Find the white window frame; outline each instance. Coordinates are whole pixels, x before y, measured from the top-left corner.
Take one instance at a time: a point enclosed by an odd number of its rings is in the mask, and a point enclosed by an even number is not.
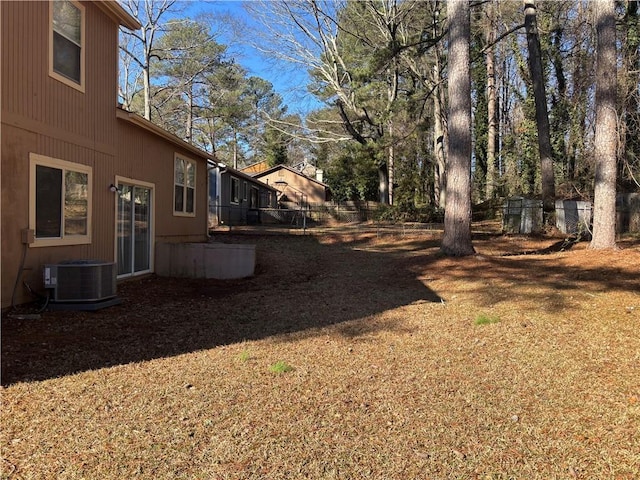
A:
[[[175,153],[174,157],[173,172],[174,172],[173,179],[174,177],[173,184],[174,185],[173,192],[173,216],[196,217],[197,191],[197,162],[183,155]],[[185,167],[183,173],[184,183],[182,184],[178,183],[176,176],[176,171],[177,167],[176,164],[179,160],[184,162]],[[182,210],[176,210],[176,186],[181,186],[183,189]],[[187,162],[193,166],[194,175],[193,186],[190,187],[187,182],[187,167],[186,169]],[[193,189],[193,211],[189,212],[186,210],[187,206],[187,193],[189,188]]]
[[[230,203],[233,204],[238,205],[240,201],[240,179],[232,176],[230,178]],[[237,186],[235,190],[236,195],[234,198],[234,190],[233,186],[234,182],[235,182]]]
[[[43,247],[54,246],[91,244],[92,218],[92,192],[93,188],[92,179],[92,168],[86,165],[66,161],[33,153],[30,153],[29,209],[29,227],[34,233],[34,242],[29,246],[34,247]],[[44,237],[38,238],[36,230],[36,166],[41,166],[58,169],[62,170],[62,177],[63,181],[61,187],[62,195],[60,237]],[[87,217],[86,234],[82,235],[65,235],[64,228],[64,213],[65,189],[64,180],[66,171],[70,171],[87,174]]]
[[[243,200],[246,202],[248,199],[248,185],[247,181],[243,181]]]
[[[54,0],[50,1],[49,16],[49,76],[83,93],[85,92],[85,51],[86,39],[85,32],[86,18],[85,7],[76,0],[66,0],[80,11],[81,26],[80,31],[80,62],[80,83],[54,70]]]

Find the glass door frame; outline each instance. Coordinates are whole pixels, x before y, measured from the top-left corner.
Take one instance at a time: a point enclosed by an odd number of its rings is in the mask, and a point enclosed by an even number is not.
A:
[[[154,272],[155,254],[155,184],[124,177],[116,176],[114,184],[120,189],[121,185],[125,184],[132,187],[144,188],[150,190],[149,215],[149,268],[145,270],[131,272],[122,274],[118,274],[117,278],[122,279],[152,273]],[[114,257],[116,264],[118,261],[118,232],[119,210],[119,190],[114,194],[115,202],[114,244]],[[135,259],[132,257],[132,264],[135,264]]]

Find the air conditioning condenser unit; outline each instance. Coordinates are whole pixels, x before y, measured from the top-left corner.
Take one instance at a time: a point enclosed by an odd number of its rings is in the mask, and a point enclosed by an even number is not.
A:
[[[67,261],[59,264],[49,264],[44,266],[43,277],[45,288],[52,290],[50,300],[54,302],[99,302],[116,297],[117,267],[114,262],[103,262],[90,260]]]

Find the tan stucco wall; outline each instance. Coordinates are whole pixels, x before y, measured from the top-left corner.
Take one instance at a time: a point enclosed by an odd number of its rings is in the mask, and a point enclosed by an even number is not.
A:
[[[306,195],[304,201],[310,203],[320,203],[325,201],[325,190],[324,186],[318,183],[313,180],[286,169],[280,169],[259,177],[260,180],[276,188],[285,194],[291,201],[300,203],[301,191]],[[286,182],[287,186],[280,186],[276,183],[282,181]]]

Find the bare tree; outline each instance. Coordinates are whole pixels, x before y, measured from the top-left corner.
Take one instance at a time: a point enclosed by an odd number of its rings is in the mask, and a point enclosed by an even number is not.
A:
[[[489,199],[493,198],[497,177],[496,170],[497,142],[496,140],[498,128],[497,123],[497,99],[495,69],[495,56],[494,45],[497,36],[496,29],[496,9],[495,0],[492,0],[485,5],[488,26],[485,31],[486,44],[487,44],[485,61],[487,78],[487,84],[486,88],[488,117],[487,146],[487,167],[485,197]]]
[[[621,123],[620,128],[622,132],[620,149],[618,173],[619,181],[625,186],[640,188],[640,90],[638,86],[640,82],[640,0],[628,0],[626,7],[626,11],[622,21],[622,37],[620,41],[622,49],[622,71],[619,77],[619,86],[622,97]]]
[[[471,236],[471,182],[470,178],[471,158],[471,92],[470,69],[470,9],[468,0],[450,0],[448,4],[449,30],[449,72],[448,76],[449,104],[448,122],[449,136],[447,163],[447,202],[445,212],[445,229],[441,247],[445,254],[453,256],[463,256],[475,254]]]
[[[131,107],[133,97],[140,89],[137,82],[142,80],[143,108],[143,115],[147,120],[151,120],[151,79],[150,66],[153,59],[158,56],[154,49],[157,38],[163,31],[162,17],[174,7],[176,0],[127,0],[122,2],[123,6],[143,25],[139,31],[129,31],[121,28],[122,41],[120,47],[123,66],[127,64],[126,77],[122,80],[127,83],[133,79],[137,84],[129,84],[121,88],[125,105]],[[137,66],[138,72],[134,71],[133,64]]]
[[[432,69],[432,80],[435,85],[435,91],[433,97],[433,115],[434,119],[433,140],[433,147],[435,160],[434,171],[434,200],[436,205],[440,208],[445,208],[446,204],[446,155],[445,155],[447,139],[446,138],[446,117],[443,113],[445,105],[445,90],[440,83],[440,65],[439,54],[435,54],[436,61]]]
[[[616,96],[617,89],[615,5],[614,0],[600,0],[595,3],[596,28],[597,36],[596,59],[596,100],[595,161],[596,165],[594,203],[593,237],[589,248],[597,249],[615,248],[615,216],[617,129]]]
[[[552,152],[544,77],[536,15],[536,7],[535,0],[525,0],[524,8],[525,24],[527,35],[529,69],[534,92],[537,129],[538,129],[538,142],[541,165],[541,179],[544,212],[550,212],[554,210],[555,182]]]
[[[264,27],[263,35],[255,43],[256,48],[272,58],[310,71],[316,83],[311,87],[318,96],[338,111],[345,131],[358,143],[386,150],[385,160],[379,165],[380,201],[393,202],[394,165],[396,157],[397,133],[394,108],[398,98],[402,51],[411,47],[422,31],[410,21],[412,13],[423,4],[416,0],[401,2],[397,0],[368,0],[360,2],[324,0],[273,1],[249,2],[246,7]]]

